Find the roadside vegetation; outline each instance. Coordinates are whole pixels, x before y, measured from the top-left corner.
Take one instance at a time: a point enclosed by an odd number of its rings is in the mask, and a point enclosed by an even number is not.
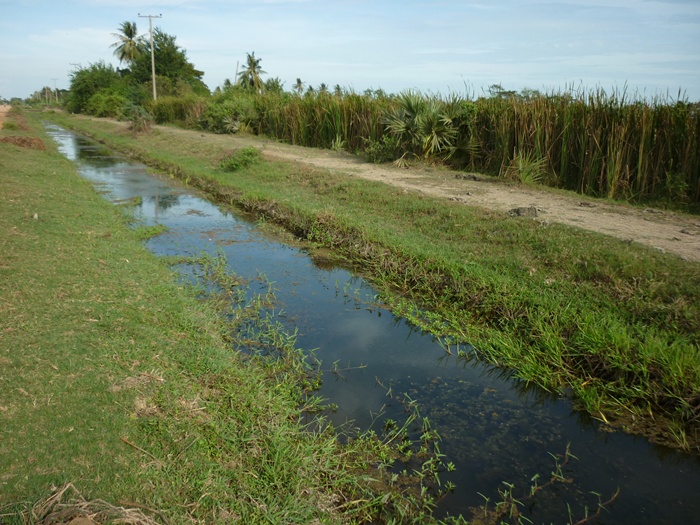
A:
[[[0,524],[66,523],[89,514],[114,523],[267,523],[438,522],[429,516],[439,489],[436,475],[443,468],[433,433],[412,431],[422,425],[417,414],[384,434],[349,435],[345,445],[320,415],[320,401],[310,396],[317,380],[310,358],[267,312],[275,297],[269,289],[252,297],[245,293],[247,283],[220,271],[221,264],[209,257],[195,260],[204,277],[200,287],[180,285],[166,263],[147,252],[141,240],[152,232],[132,223],[126,206],[112,206],[76,174],[75,168],[44,135],[38,122],[15,111],[0,134],[0,149],[0,227],[4,233],[0,245]],[[214,283],[219,293],[203,294]]]
[[[60,106],[71,112],[123,119],[149,118],[159,123],[218,133],[249,132],[304,146],[342,150],[361,155],[374,162],[395,162],[402,165],[419,160],[444,164],[455,169],[474,171],[513,180],[571,190],[591,196],[658,205],[697,212],[700,208],[700,103],[667,96],[649,100],[623,91],[611,92],[581,88],[548,93],[527,89],[517,93],[494,83],[481,97],[471,94],[427,95],[411,90],[392,95],[380,90],[357,93],[339,86],[309,86],[300,79],[286,91],[279,77],[263,78],[262,59],[249,52],[238,75],[211,91],[202,81],[203,74],[187,58],[186,51],[178,46],[175,38],[156,27],[154,31],[155,79],[151,78],[149,42],[138,34],[135,22],[123,22],[115,34],[114,53],[123,69],[100,61],[72,71],[70,89],[59,97],[47,88],[35,92],[32,102]],[[152,95],[155,80],[157,99]]]
[[[577,229],[522,220],[419,195],[408,194],[385,185],[301,166],[269,161],[259,162],[231,173],[221,168],[219,160],[233,156],[225,141],[203,141],[201,135],[162,128],[135,136],[118,123],[55,115],[51,118],[74,128],[207,192],[220,202],[242,208],[284,226],[299,237],[334,250],[372,280],[395,311],[442,338],[451,350],[515,370],[519,377],[553,391],[570,391],[578,405],[599,419],[662,442],[697,450],[700,442],[700,266],[654,250]]]

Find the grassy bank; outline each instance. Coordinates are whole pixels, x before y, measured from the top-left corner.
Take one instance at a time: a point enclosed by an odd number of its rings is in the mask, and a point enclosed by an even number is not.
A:
[[[220,163],[232,150],[197,133],[160,129],[136,138],[113,122],[54,116],[60,120],[209,192],[221,202],[238,205],[279,223],[301,237],[336,250],[374,280],[397,311],[451,342],[475,345],[480,358],[516,370],[519,376],[554,391],[569,388],[575,400],[595,417],[663,442],[698,450],[700,439],[700,265],[607,237],[557,225],[547,226],[418,195],[405,194],[385,185],[314,170],[304,166],[264,161],[232,173],[219,168]]]
[[[179,285],[165,263],[150,255],[140,242],[144,232],[131,229],[124,211],[104,201],[45,137],[38,122],[14,115],[11,125],[0,132],[0,375],[0,523],[43,523],[44,515],[32,513],[32,503],[70,482],[88,501],[97,498],[147,514],[157,523],[333,523],[400,520],[405,516],[430,522],[429,509],[413,491],[380,483],[384,475],[371,467],[381,461],[390,465],[394,453],[371,434],[341,446],[331,429],[310,431],[298,421],[311,374],[294,342],[271,318],[260,317],[263,303],[274,299],[266,294],[250,302],[233,302],[232,321],[225,324],[215,303],[200,300],[193,289]],[[238,347],[258,345],[273,349],[280,358],[273,361],[233,351]],[[238,324],[260,328],[242,334]],[[216,276],[216,262],[209,265]]]

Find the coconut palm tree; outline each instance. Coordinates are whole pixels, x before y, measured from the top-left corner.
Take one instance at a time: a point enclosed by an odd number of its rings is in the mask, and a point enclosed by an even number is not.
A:
[[[304,88],[304,84],[300,78],[297,78],[293,88],[300,97],[303,92]]]
[[[260,65],[261,59],[259,58],[255,58],[254,52],[252,53],[247,53],[247,57],[245,67],[242,71],[238,73],[238,80],[241,85],[252,90],[256,93],[261,93],[264,89],[264,83],[260,75],[267,73],[262,70]]]
[[[130,64],[138,57],[141,51],[141,38],[137,36],[137,27],[135,22],[124,21],[119,28],[120,33],[112,33],[119,40],[110,46],[115,48],[114,54],[119,59],[120,63],[124,62]]]

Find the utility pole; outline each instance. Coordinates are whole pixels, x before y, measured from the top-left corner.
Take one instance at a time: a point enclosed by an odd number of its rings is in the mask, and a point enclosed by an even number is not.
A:
[[[156,84],[155,69],[154,48],[153,31],[152,18],[162,18],[162,14],[156,15],[142,15],[141,16],[139,12],[138,16],[144,18],[149,18],[149,27],[151,50],[152,74],[153,94],[153,98],[155,102],[157,99]]]

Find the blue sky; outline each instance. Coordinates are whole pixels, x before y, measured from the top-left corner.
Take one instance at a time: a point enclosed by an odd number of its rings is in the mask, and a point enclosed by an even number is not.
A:
[[[279,77],[290,90],[297,77],[308,85],[339,85],[359,91],[381,88],[391,93],[413,88],[424,92],[481,94],[492,84],[498,83],[507,89],[561,90],[568,87],[627,91],[649,97],[668,94],[675,98],[681,89],[691,101],[700,100],[700,0],[453,0],[449,1],[385,0],[63,0],[0,0],[0,97],[25,97],[47,85],[68,88],[71,69],[101,60],[118,65],[110,45],[121,21],[136,21],[140,33],[148,32],[148,20],[138,14],[163,14],[153,24],[175,37],[191,62],[205,73],[204,80],[211,90],[235,76],[237,62],[243,62],[247,52],[254,52],[269,77]]]

